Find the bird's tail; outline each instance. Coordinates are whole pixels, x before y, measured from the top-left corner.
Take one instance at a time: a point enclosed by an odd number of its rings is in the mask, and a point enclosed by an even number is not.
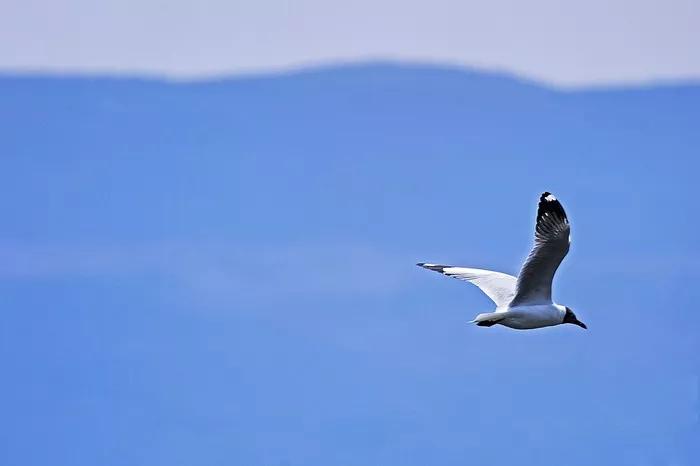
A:
[[[474,323],[478,326],[489,327],[494,325],[504,318],[503,313],[499,312],[491,312],[489,313],[482,313],[476,316],[474,320],[473,320],[468,323]]]

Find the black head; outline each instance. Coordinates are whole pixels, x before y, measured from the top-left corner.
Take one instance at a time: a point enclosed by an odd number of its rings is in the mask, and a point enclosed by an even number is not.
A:
[[[587,329],[587,327],[583,322],[579,321],[574,313],[570,308],[566,307],[566,312],[563,321],[563,323],[568,323],[576,325],[581,327],[585,329]]]

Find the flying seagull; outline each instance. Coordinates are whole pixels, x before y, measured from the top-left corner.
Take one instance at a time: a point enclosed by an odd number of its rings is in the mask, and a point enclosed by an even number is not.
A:
[[[497,324],[516,329],[532,329],[568,323],[588,328],[583,322],[579,321],[573,311],[568,307],[554,303],[551,297],[552,280],[558,267],[569,250],[570,240],[570,225],[561,203],[550,192],[544,192],[540,197],[537,214],[534,246],[527,258],[517,278],[508,274],[480,269],[423,263],[417,265],[476,285],[497,305],[494,312],[478,314],[472,322],[479,326],[489,327]]]

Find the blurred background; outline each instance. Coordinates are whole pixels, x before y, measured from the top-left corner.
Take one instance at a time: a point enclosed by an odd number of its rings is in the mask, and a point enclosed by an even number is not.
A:
[[[338,466],[395,465],[696,465],[700,459],[699,247],[696,216],[700,109],[699,3],[690,0],[598,1],[284,1],[4,1],[0,18],[0,313],[0,364],[0,463],[7,466],[182,465]],[[591,330],[565,326],[526,332],[469,326],[466,321],[493,305],[477,288],[414,267],[419,260],[478,267],[516,274],[531,245],[538,194],[547,189],[560,197],[572,222],[572,248],[555,281],[554,299],[571,307]]]

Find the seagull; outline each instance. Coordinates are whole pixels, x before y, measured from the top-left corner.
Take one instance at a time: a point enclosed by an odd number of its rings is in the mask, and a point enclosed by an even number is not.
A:
[[[498,324],[515,329],[525,330],[565,324],[574,324],[587,330],[586,325],[578,319],[570,308],[553,302],[551,295],[552,282],[555,272],[570,249],[570,225],[564,209],[555,196],[547,191],[540,195],[537,214],[534,245],[517,278],[509,274],[481,269],[424,263],[418,263],[417,265],[473,284],[480,288],[496,305],[496,311],[477,315],[473,321],[477,326],[488,327]]]

